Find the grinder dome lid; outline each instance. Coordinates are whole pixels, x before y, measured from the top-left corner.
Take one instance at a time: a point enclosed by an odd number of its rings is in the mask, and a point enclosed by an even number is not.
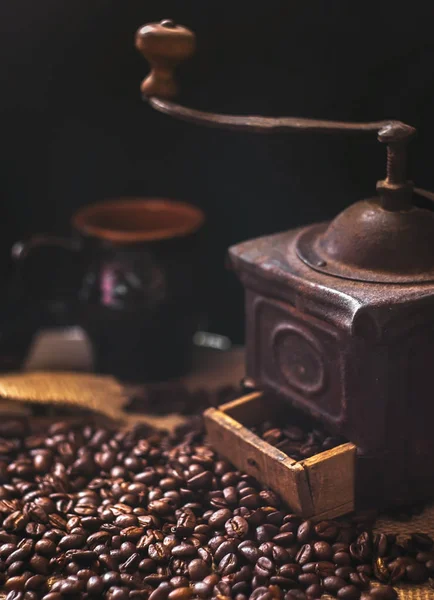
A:
[[[379,130],[378,140],[387,144],[387,177],[377,183],[378,197],[357,202],[343,211],[331,223],[313,225],[304,229],[297,240],[297,255],[310,267],[326,274],[359,281],[385,283],[405,283],[434,281],[434,211],[417,207],[413,204],[413,191],[433,201],[434,194],[418,188],[413,190],[413,184],[406,180],[406,145],[414,134],[414,130],[405,124],[393,123]]]
[[[312,268],[323,273],[344,278],[369,282],[390,283],[402,283],[434,281],[434,212],[414,206],[403,197],[396,204],[383,202],[385,197],[381,197],[360,201],[347,208],[329,223],[312,225],[303,230],[297,242],[297,251],[299,258]],[[411,188],[408,184],[405,195],[411,200]],[[426,197],[430,197],[429,193],[417,189]]]

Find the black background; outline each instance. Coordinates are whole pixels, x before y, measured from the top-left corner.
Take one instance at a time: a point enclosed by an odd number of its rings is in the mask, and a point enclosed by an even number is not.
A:
[[[393,2],[303,1],[232,2],[173,0],[2,0],[0,7],[0,52],[2,87],[0,110],[2,141],[1,174],[0,263],[5,283],[13,274],[8,251],[13,241],[37,231],[67,233],[69,217],[80,205],[122,195],[164,196],[186,200],[203,207],[208,217],[206,248],[210,282],[208,286],[209,330],[224,333],[240,342],[243,334],[242,288],[224,266],[225,249],[237,241],[330,217],[350,203],[375,191],[375,181],[384,175],[384,150],[373,137],[259,136],[214,131],[180,123],[152,111],[140,98],[139,85],[148,68],[133,46],[134,31],[144,23],[170,17],[196,31],[198,41],[197,55],[181,69],[182,102],[196,107],[230,113],[308,116],[352,120],[402,119],[421,130],[412,147],[410,176],[421,186],[434,189],[432,142],[434,135],[434,8],[431,2],[410,2],[400,7]],[[50,290],[68,276],[68,265],[59,259],[38,281],[39,287]],[[37,294],[33,288],[26,300],[32,305]]]

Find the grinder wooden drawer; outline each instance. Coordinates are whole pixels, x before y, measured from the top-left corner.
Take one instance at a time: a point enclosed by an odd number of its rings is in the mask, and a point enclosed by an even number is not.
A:
[[[206,427],[210,442],[216,450],[228,459],[239,469],[251,475],[277,492],[293,511],[306,517],[317,519],[334,517],[345,514],[354,510],[354,491],[356,447],[351,443],[346,443],[302,461],[297,462],[259,437],[249,429],[284,412],[286,420],[291,410],[284,406],[277,399],[261,393],[252,393],[216,408],[210,408],[204,413]]]

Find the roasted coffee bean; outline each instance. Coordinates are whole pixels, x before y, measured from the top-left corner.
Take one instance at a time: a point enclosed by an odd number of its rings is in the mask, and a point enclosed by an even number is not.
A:
[[[148,550],[149,557],[157,562],[164,562],[169,555],[169,551],[161,542],[157,542],[157,543],[149,545]]]
[[[39,590],[43,588],[46,583],[46,579],[47,578],[42,575],[38,574],[39,575],[34,575],[28,578],[25,583],[24,588],[26,590]]]
[[[31,522],[26,525],[26,530],[25,528],[26,534],[30,537],[35,538],[35,539],[40,537],[45,533],[47,529],[45,525],[40,523],[37,523]]]
[[[357,572],[362,573],[363,573],[369,577],[371,577],[373,573],[373,569],[371,565],[358,565],[356,568]]]
[[[2,592],[6,592],[2,594],[2,598],[6,600],[24,600],[24,598],[29,598],[32,600],[39,600],[39,595],[34,592],[30,591],[24,592],[25,591],[12,590],[7,592],[7,589],[2,589]]]
[[[242,544],[238,547],[238,550],[245,560],[252,564],[255,564],[262,554],[258,548],[251,542],[246,542]]]
[[[173,589],[174,588],[182,587],[186,587],[190,584],[188,578],[181,576],[175,576],[170,579],[169,582]]]
[[[256,529],[255,536],[258,542],[261,543],[267,542],[272,540],[275,535],[277,535],[278,531],[279,531],[277,527],[270,524],[265,524],[257,527]]]
[[[235,516],[227,521],[225,524],[225,528],[226,532],[229,537],[243,538],[247,535],[249,528],[247,521],[243,517]]]
[[[27,578],[23,575],[18,575],[16,576],[8,577],[8,579],[5,584],[4,588],[3,592],[4,591],[8,592],[13,590],[16,591],[21,591],[25,589],[25,586]]]
[[[379,581],[385,583],[389,583],[390,575],[386,561],[382,558],[378,558],[374,564],[374,573],[376,577]]]
[[[232,512],[228,509],[221,509],[211,514],[208,520],[208,523],[212,528],[217,530],[224,529],[227,521],[232,518]]]
[[[194,594],[200,598],[207,598],[211,596],[212,594],[212,586],[202,581],[200,581],[193,584],[193,590]]]
[[[312,522],[308,520],[300,524],[297,531],[297,539],[299,543],[304,544],[308,543],[311,539],[313,535],[314,531],[314,527]]]
[[[243,556],[248,560],[248,550],[246,556],[241,549],[242,545],[238,546],[238,540],[230,539],[222,541],[215,551],[214,554],[214,561],[218,562],[227,554],[232,553],[236,553],[238,547]],[[257,549],[256,550],[257,552],[254,559],[249,562],[256,562],[257,558],[261,555]]]
[[[291,556],[288,551],[283,548],[279,546],[273,545],[272,550],[271,557],[276,563],[281,564],[289,562],[291,560]]]
[[[212,563],[212,555],[209,549],[201,546],[197,548],[197,552],[198,558],[199,558],[205,562],[206,564],[211,565]]]
[[[167,599],[169,594],[172,589],[169,583],[167,582],[163,582],[159,584],[159,585],[151,594],[149,597],[149,600],[165,600]]]
[[[330,593],[335,594],[341,589],[348,585],[346,580],[340,577],[336,576],[329,576],[324,579],[323,584],[325,590]]]
[[[48,521],[52,527],[56,528],[60,530],[66,530],[66,526],[67,524],[66,520],[61,517],[61,516],[54,513],[49,515],[48,516]]]
[[[320,561],[328,561],[332,559],[333,555],[333,551],[329,543],[324,541],[320,541],[313,544],[313,548],[316,559]]]
[[[17,561],[13,563],[7,568],[7,574],[8,578],[17,576],[18,575],[22,574],[25,568],[26,564],[22,561]]]
[[[110,571],[103,574],[102,577],[105,587],[115,586],[120,585],[121,581],[120,574],[114,571]]]
[[[49,560],[45,557],[38,554],[34,554],[30,560],[29,564],[31,568],[35,573],[46,575],[49,571]]]
[[[338,527],[334,524],[330,522],[326,521],[321,521],[315,525],[315,532],[319,539],[328,541],[329,542],[333,542],[337,538],[338,532]]]
[[[297,564],[298,572],[309,573],[316,573],[318,570],[317,565],[319,564],[316,562],[310,562],[301,566]],[[335,567],[333,564],[333,574],[334,572]],[[285,566],[281,567],[285,569]]]
[[[274,597],[270,591],[267,587],[263,586],[259,586],[254,590],[250,596],[250,600],[270,600]]]
[[[360,544],[354,541],[349,548],[349,552],[351,557],[355,563],[360,563],[364,562],[368,560],[371,554],[369,547],[365,544]]]
[[[264,556],[264,557],[259,558],[255,566],[255,572],[258,577],[268,578],[274,574],[275,570],[275,565],[272,560]]]
[[[201,559],[195,559],[190,562],[188,566],[188,570],[189,576],[192,581],[199,581],[204,579],[208,575],[210,571],[209,567],[205,561]]]
[[[306,595],[304,591],[297,589],[291,589],[285,596],[285,600],[306,600]]]
[[[339,590],[337,593],[337,598],[340,600],[357,600],[361,597],[361,592],[358,588],[353,585],[347,585]]]
[[[105,596],[107,600],[128,600],[129,596],[129,593],[127,589],[120,587],[113,586],[107,591],[106,596]]]
[[[183,511],[177,521],[176,526],[174,529],[174,533],[178,536],[182,537],[190,535],[193,532],[196,525],[196,518],[192,510],[186,509],[188,510]]]
[[[61,538],[58,545],[62,550],[66,550],[76,548],[80,548],[84,545],[85,541],[85,535],[69,534]]]
[[[347,566],[351,564],[351,557],[349,553],[345,552],[339,552],[335,554],[334,553],[333,559],[332,559],[336,565],[341,566]]]
[[[434,554],[433,552],[429,552],[421,551],[422,552],[418,552],[415,558],[419,562],[425,563],[431,560],[434,560]]]
[[[14,511],[8,516],[4,519],[3,524],[3,528],[8,532],[13,533],[17,533],[23,531],[28,523],[28,519],[22,512],[18,511]]]
[[[396,591],[393,587],[389,586],[379,585],[381,586],[373,587],[370,591],[369,598],[373,600],[398,600],[398,595]]]
[[[312,585],[319,584],[320,580],[318,576],[314,573],[305,573],[298,576],[298,580],[299,582],[303,587],[307,588]]]
[[[64,581],[61,585],[59,590],[62,595],[67,596],[77,594],[83,591],[84,586],[82,581],[73,579],[70,577]]]
[[[384,557],[386,555],[387,551],[388,543],[387,536],[384,534],[378,534],[374,539],[374,554],[380,557]]]
[[[393,566],[392,568],[390,564],[388,566],[390,575],[389,576],[389,580],[391,584],[395,584],[402,580],[405,577],[406,573],[406,565],[402,563],[398,563]]]
[[[314,552],[313,547],[309,544],[304,544],[300,549],[295,558],[296,562],[302,566],[312,561],[312,560],[314,556]]]
[[[29,556],[33,552],[34,542],[29,540],[24,540],[24,544],[19,547],[8,555],[4,564],[8,565],[18,560],[23,560]]]
[[[3,544],[0,548],[0,556],[2,559],[6,559],[11,553],[16,551],[17,547],[16,544],[10,543],[5,543],[7,544]]]
[[[187,600],[192,597],[193,592],[191,588],[187,587],[181,587],[183,588],[178,588],[170,592],[168,596],[169,600]]]
[[[132,514],[121,514],[116,517],[114,524],[120,528],[121,529],[123,529],[131,527],[136,527],[138,524],[138,520],[136,516]],[[88,517],[87,517],[88,520],[90,518]],[[86,519],[86,517],[82,518]]]
[[[284,435],[284,434],[281,430],[277,428],[272,428],[274,429],[268,429],[264,432],[262,434],[262,438],[269,443],[273,445],[277,444],[277,443],[283,439]]]
[[[284,532],[276,535],[272,538],[274,543],[284,547],[291,546],[294,544],[296,537],[295,539],[295,534],[291,532]]]
[[[89,578],[86,585],[86,589],[90,596],[101,596],[105,588],[104,580],[99,576],[96,575]]]
[[[218,570],[219,574],[225,576],[235,572],[238,568],[238,560],[236,554],[231,553],[224,556],[218,565]]]
[[[97,559],[98,555],[95,551],[85,550],[81,550],[74,549],[68,550],[65,554],[66,558],[81,564],[89,564],[93,561]]]
[[[143,528],[139,527],[131,526],[133,527],[128,527],[123,529],[119,532],[121,537],[126,539],[129,540],[136,541],[140,538],[142,537],[143,532]]]
[[[425,565],[416,562],[413,564],[407,565],[406,570],[406,578],[410,581],[414,583],[422,583],[427,581],[429,575]]]
[[[356,573],[355,572],[353,567],[345,566],[347,567],[340,567],[336,568],[335,573],[335,575],[344,579],[348,579],[352,573]]]
[[[182,542],[178,545],[174,546],[171,550],[171,555],[178,557],[191,557],[196,555],[196,548],[192,543]]]
[[[300,575],[301,571],[301,569],[299,565],[292,564],[288,564],[286,565],[282,565],[279,569],[279,575],[282,575],[282,577],[286,577],[289,579],[295,579]]]
[[[319,584],[315,584],[308,586],[305,591],[308,598],[319,599],[321,598],[323,591],[322,586]]]
[[[213,479],[213,474],[209,471],[203,471],[192,477],[187,480],[187,485],[189,489],[198,490],[203,490],[208,489],[211,487]]]
[[[364,590],[368,589],[370,584],[370,580],[367,576],[362,573],[354,573],[356,572],[349,574],[349,580],[351,584],[362,590]]]
[[[272,575],[269,580],[270,584],[276,585],[279,586],[284,589],[291,589],[295,587],[296,587],[297,583],[293,580],[284,577],[280,575]]]
[[[169,498],[162,498],[149,502],[148,506],[148,510],[160,516],[166,516],[172,513],[174,508],[174,502]]]

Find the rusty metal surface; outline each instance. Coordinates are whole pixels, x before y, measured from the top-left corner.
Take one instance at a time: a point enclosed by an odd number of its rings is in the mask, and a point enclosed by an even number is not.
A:
[[[389,143],[395,140],[403,141],[409,139],[415,135],[416,131],[413,127],[394,120],[386,120],[362,123],[324,120],[307,118],[291,117],[276,117],[229,115],[202,111],[182,106],[172,101],[158,97],[148,97],[144,97],[152,107],[160,112],[187,122],[222,129],[256,133],[278,133],[304,131],[332,134],[339,133],[350,133],[377,132],[380,140]]]
[[[329,430],[343,435],[358,446],[358,500],[361,505],[409,501],[432,493],[432,474],[422,465],[431,464],[434,457],[434,441],[429,425],[434,417],[434,404],[429,400],[432,386],[432,358],[434,354],[434,283],[388,284],[369,283],[335,277],[313,270],[298,258],[296,250],[297,241],[303,230],[296,230],[245,242],[229,249],[230,261],[246,290],[246,373],[255,384],[317,419]]]
[[[396,211],[380,210],[377,198],[356,203],[339,215],[328,225],[321,224],[307,227],[297,241],[297,255],[313,269],[335,276],[362,281],[384,283],[408,283],[428,281],[434,281],[434,212],[414,207],[407,211]]]
[[[338,278],[312,269],[297,257],[297,243],[305,228],[301,228],[244,242],[229,248],[229,260],[231,268],[235,271],[247,289],[261,289],[262,293],[297,308],[300,312],[309,314],[317,319],[327,322],[342,330],[347,334],[369,339],[378,343],[386,343],[394,339],[394,331],[397,315],[401,318],[400,331],[417,318],[422,319],[430,315],[431,305],[434,300],[434,282],[420,282],[412,285],[404,284],[381,285],[377,283],[369,283],[343,278]],[[367,327],[366,311],[369,312],[370,327],[365,332],[358,322],[363,320]]]

